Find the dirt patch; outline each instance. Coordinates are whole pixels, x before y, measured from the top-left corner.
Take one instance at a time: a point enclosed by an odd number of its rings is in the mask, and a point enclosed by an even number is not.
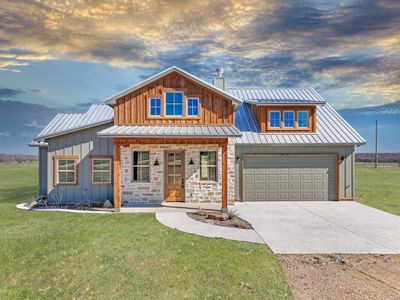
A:
[[[230,227],[238,228],[243,229],[253,229],[249,223],[242,219],[236,216],[235,215],[232,219],[222,220],[217,220],[208,218],[208,215],[199,215],[198,213],[194,213],[188,212],[187,215],[191,218],[197,221],[214,225]]]
[[[400,255],[338,255],[277,255],[285,274],[293,294],[296,299],[378,299],[400,299]]]

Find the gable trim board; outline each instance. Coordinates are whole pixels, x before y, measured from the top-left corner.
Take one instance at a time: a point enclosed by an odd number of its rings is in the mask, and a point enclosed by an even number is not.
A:
[[[217,147],[221,174],[221,185],[216,189],[213,185],[207,186],[205,190],[216,195],[225,209],[228,201],[242,201],[247,199],[243,195],[244,175],[247,159],[254,157],[261,157],[266,159],[259,161],[264,173],[273,172],[297,172],[293,178],[297,178],[301,172],[307,173],[310,166],[316,166],[313,171],[317,179],[322,177],[323,182],[310,180],[305,183],[307,187],[314,184],[321,189],[312,197],[316,199],[341,200],[354,198],[354,147],[365,144],[365,140],[313,89],[230,88],[222,90],[176,67],[171,67],[106,100],[106,104],[92,105],[86,113],[72,114],[58,114],[29,145],[37,148],[40,154],[39,167],[39,193],[45,193],[49,199],[60,192],[67,202],[96,201],[114,200],[116,208],[121,206],[121,197],[130,197],[133,190],[127,192],[126,187],[131,185],[126,175],[129,171],[126,164],[129,159],[129,151],[134,148],[151,149],[153,161],[162,151],[181,149],[188,155],[197,156],[198,149],[209,149]],[[198,93],[203,109],[210,110],[210,115],[202,121],[189,123],[185,118],[174,117],[165,122],[158,120],[144,124],[115,124],[120,111],[125,115],[129,115],[128,121],[137,115],[144,115],[137,101],[144,101],[144,106],[148,106],[146,98],[157,90],[181,90],[187,88],[188,94]],[[261,132],[259,122],[251,107],[267,107],[315,107],[316,132]],[[79,156],[77,167],[77,184],[54,186],[55,171],[53,157],[58,155],[67,156]],[[102,185],[92,184],[92,169],[91,158],[96,156],[113,157],[112,174],[113,184]],[[202,193],[201,189],[195,189],[193,181],[184,189]],[[200,168],[195,158],[194,166],[184,166],[188,169]],[[280,166],[279,161],[285,157],[290,158]],[[130,93],[140,94],[139,100],[133,97]],[[223,121],[219,122],[220,112],[223,116]],[[190,157],[186,157],[186,164],[190,161]],[[320,157],[323,162],[315,163]],[[198,198],[195,193],[190,199]],[[333,193],[332,183],[336,185]],[[295,187],[300,184],[293,181]],[[331,177],[335,172],[335,180]]]

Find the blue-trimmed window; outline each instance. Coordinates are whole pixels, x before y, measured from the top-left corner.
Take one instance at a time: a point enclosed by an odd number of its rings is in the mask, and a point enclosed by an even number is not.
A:
[[[166,92],[166,105],[165,103],[166,111],[166,116],[182,116],[183,114],[183,92]]]
[[[298,111],[297,113],[298,127],[301,128],[308,128],[309,126],[309,112],[307,111]]]
[[[161,116],[161,99],[159,98],[151,98],[150,101],[150,116]]]
[[[294,116],[295,116],[294,111],[284,111],[284,127],[287,128],[293,128],[294,126],[294,121],[295,123]]]
[[[280,128],[280,111],[270,111],[269,115],[270,127],[271,128]]]
[[[199,114],[199,99],[197,98],[188,98],[187,103],[187,115],[190,116],[198,116]]]

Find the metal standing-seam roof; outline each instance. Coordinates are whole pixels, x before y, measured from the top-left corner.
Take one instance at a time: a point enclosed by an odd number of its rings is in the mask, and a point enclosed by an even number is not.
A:
[[[239,88],[231,87],[227,89],[228,93],[247,102],[260,105],[265,104],[321,104],[326,102],[314,89],[310,88]]]
[[[93,104],[86,113],[63,113],[57,114],[55,118],[46,126],[38,136],[34,139],[35,141],[57,136],[71,132],[99,125],[108,123],[113,121],[114,116],[114,112],[112,108],[107,105],[101,104]]]
[[[317,121],[317,132],[313,133],[261,133],[256,122],[248,103],[244,103],[236,112],[235,124],[241,132],[242,136],[236,138],[236,144],[255,144],[278,145],[304,145],[313,144],[336,145],[360,145],[367,142],[328,104],[320,105],[316,105]]]
[[[96,133],[100,137],[171,137],[198,137],[202,138],[207,137],[236,137],[241,135],[240,131],[235,126],[223,125],[225,126],[197,125],[185,126],[179,125],[175,126],[171,125],[115,125]]]

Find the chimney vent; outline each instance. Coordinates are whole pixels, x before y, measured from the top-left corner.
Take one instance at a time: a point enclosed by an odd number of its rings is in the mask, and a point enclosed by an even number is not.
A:
[[[214,86],[215,86],[220,89],[224,90],[226,89],[225,82],[225,78],[223,77],[224,71],[224,69],[222,68],[217,68],[216,71],[216,77],[214,77]]]

